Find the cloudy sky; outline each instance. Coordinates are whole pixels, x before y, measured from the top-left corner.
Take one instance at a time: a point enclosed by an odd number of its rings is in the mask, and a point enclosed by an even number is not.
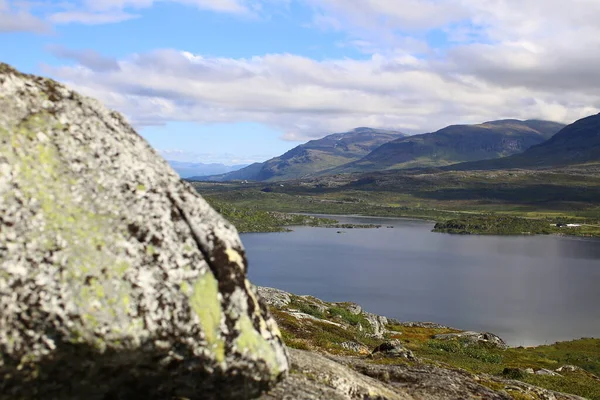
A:
[[[548,119],[567,123],[600,111],[600,0],[140,0],[0,0],[0,59],[24,71],[51,76],[125,114],[134,125],[167,159],[234,164],[262,161],[307,140],[361,126],[391,128],[410,133],[433,131],[450,124],[474,123],[503,118]]]

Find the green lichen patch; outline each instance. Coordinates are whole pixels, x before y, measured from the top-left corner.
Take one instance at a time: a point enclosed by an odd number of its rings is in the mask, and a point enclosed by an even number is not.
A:
[[[222,312],[217,281],[210,271],[206,271],[203,275],[198,278],[194,284],[190,299],[190,304],[194,313],[198,316],[200,325],[201,325],[205,334],[206,340],[209,347],[215,355],[215,359],[220,363],[224,361],[225,357],[225,344],[221,334],[221,327]]]
[[[237,328],[239,334],[235,341],[235,347],[241,352],[247,352],[265,361],[268,366],[273,378],[275,378],[280,375],[282,371],[280,369],[276,354],[271,344],[268,343],[254,328],[250,318],[246,315],[241,315],[237,323]]]

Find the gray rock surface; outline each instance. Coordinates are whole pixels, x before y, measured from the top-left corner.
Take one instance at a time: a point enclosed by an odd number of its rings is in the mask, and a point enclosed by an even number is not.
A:
[[[292,369],[290,376],[273,390],[262,396],[260,400],[387,400],[414,399],[403,391],[395,390],[387,384],[378,380],[357,372],[331,359],[317,354],[299,350],[289,349]]]
[[[258,293],[267,304],[274,307],[278,308],[282,308],[287,306],[291,301],[291,295],[284,291],[278,289],[266,287],[260,287],[260,285],[257,289]]]
[[[404,393],[416,399],[438,399],[450,400],[477,399],[506,400],[511,399],[508,395],[496,392],[482,385],[474,379],[472,375],[464,371],[444,369],[428,365],[383,365],[373,364],[358,358],[346,358],[338,357],[334,360],[350,367],[355,371],[385,382],[396,391]]]
[[[288,369],[287,356],[276,325],[247,279],[245,253],[235,229],[189,187],[126,122],[123,117],[51,80],[19,73],[6,65],[0,63],[0,310],[0,399],[152,399],[185,398],[191,399],[246,398],[256,395],[282,378]]]
[[[370,352],[368,347],[359,343],[352,341],[348,341],[340,344],[341,347],[347,350],[363,354],[369,354]]]
[[[373,364],[372,360],[359,357],[324,356],[309,352],[297,350],[290,350],[290,359],[292,366],[291,375],[271,391],[263,395],[259,400],[380,400],[403,399],[428,400],[465,400],[469,399],[510,400],[516,397],[543,400],[585,400],[580,397],[551,391],[518,381],[502,379],[491,375],[477,376],[463,370],[442,368],[431,365],[410,363],[393,365],[385,365]],[[486,384],[503,388],[498,391],[491,390]]]
[[[371,325],[373,332],[373,337],[383,337],[383,335],[386,331],[386,328],[388,321],[386,317],[366,312],[361,313]]]
[[[471,343],[486,344],[503,349],[509,348],[508,346],[501,338],[494,334],[487,332],[482,332],[464,331],[464,332],[444,334],[439,334],[434,336],[434,339],[441,340],[446,340],[459,339],[463,340],[467,343]]]
[[[536,373],[534,374],[539,375],[556,376],[560,376],[560,374],[556,372],[546,369],[540,369],[534,372]]]

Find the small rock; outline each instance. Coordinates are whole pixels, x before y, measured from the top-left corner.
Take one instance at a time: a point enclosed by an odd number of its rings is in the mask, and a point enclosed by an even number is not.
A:
[[[525,373],[529,374],[533,374],[536,372],[532,369],[534,368],[527,368],[523,371],[525,371]]]
[[[386,325],[389,323],[386,317],[370,313],[364,312],[363,315],[367,320],[371,326],[373,331],[373,336],[379,338],[383,338],[383,335],[386,331]]]
[[[373,350],[372,354],[375,355],[379,354],[385,357],[398,358],[404,358],[413,361],[417,360],[412,351],[403,347],[400,341],[396,340],[385,342],[378,346]]]
[[[357,315],[361,313],[362,311],[362,307],[359,305],[354,303],[350,303],[347,307],[348,311],[350,311],[352,314]]]
[[[565,365],[560,367],[555,370],[557,372],[574,372],[582,370],[581,368],[573,365]]]
[[[534,372],[536,373],[534,374],[539,375],[555,376],[559,376],[561,375],[553,371],[546,369],[541,369]]]
[[[347,341],[349,342],[345,342],[341,343],[341,347],[342,347],[347,350],[353,351],[362,354],[369,354],[369,348],[359,343],[352,341]]]

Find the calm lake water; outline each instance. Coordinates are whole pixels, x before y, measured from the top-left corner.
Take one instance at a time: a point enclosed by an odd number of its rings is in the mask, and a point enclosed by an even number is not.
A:
[[[348,217],[336,217],[342,223],[370,223],[384,225],[379,229],[340,229],[324,228],[296,227],[289,233],[243,234],[242,239],[248,254],[250,279],[257,285],[274,287],[297,294],[309,294],[327,301],[350,301],[358,303],[367,311],[405,321],[431,321],[463,329],[494,332],[513,345],[535,345],[584,337],[600,337],[600,240],[542,236],[526,237],[460,236],[432,233],[433,223],[413,220]]]

